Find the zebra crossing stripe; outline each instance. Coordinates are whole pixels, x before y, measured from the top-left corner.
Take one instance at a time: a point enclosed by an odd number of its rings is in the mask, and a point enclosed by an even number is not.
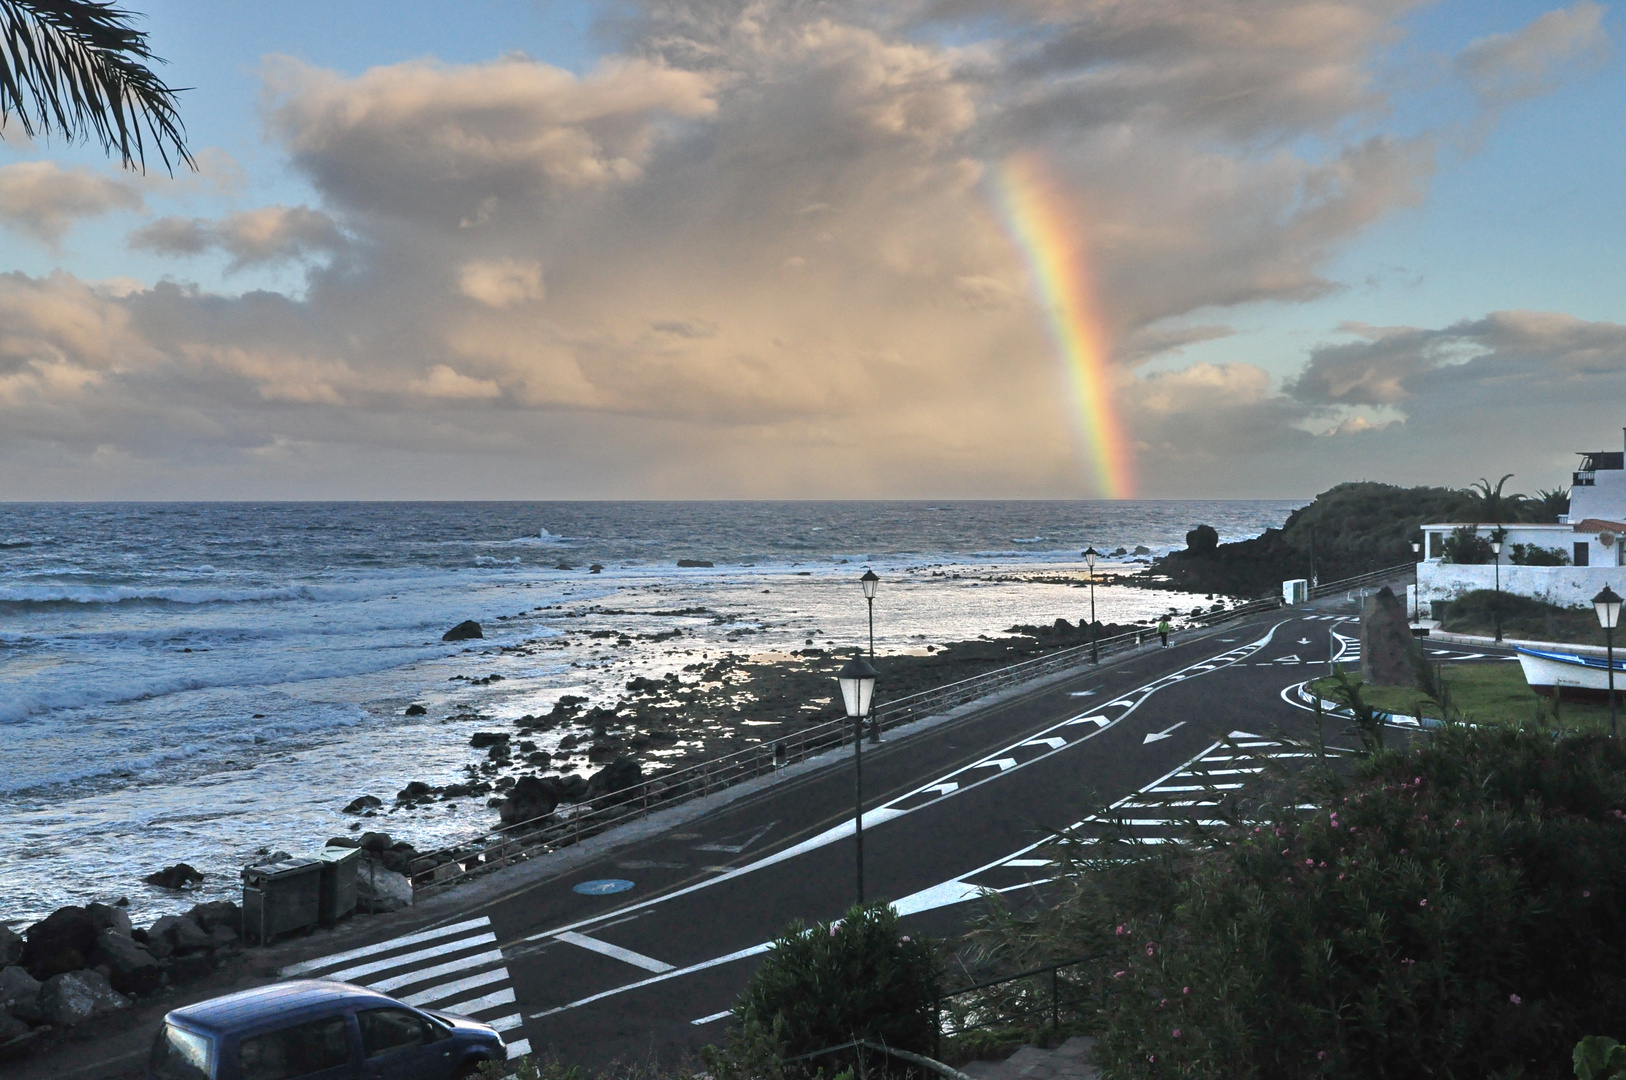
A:
[[[314,977],[337,982],[353,982],[384,994],[406,987],[419,988],[396,999],[409,1006],[434,1007],[446,1013],[480,1019],[504,1036],[508,1060],[530,1054],[529,1040],[523,1037],[523,1015],[516,1007],[517,996],[488,916],[395,937],[385,941],[288,965],[278,972],[285,978]]]

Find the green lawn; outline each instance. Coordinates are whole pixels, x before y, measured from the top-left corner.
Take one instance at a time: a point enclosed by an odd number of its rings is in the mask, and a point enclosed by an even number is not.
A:
[[[1607,731],[1609,710],[1604,703],[1560,701],[1555,717],[1553,702],[1538,697],[1526,684],[1519,664],[1505,661],[1486,661],[1443,665],[1442,674],[1454,707],[1470,723],[1517,723],[1538,717],[1568,729]],[[1361,687],[1362,699],[1378,710],[1416,716],[1419,706],[1424,717],[1440,718],[1440,708],[1411,687]],[[1342,701],[1342,691],[1335,679],[1325,677],[1311,682],[1311,689],[1329,700]],[[1623,719],[1626,714],[1626,687],[1617,688]],[[1360,683],[1358,672],[1349,672],[1352,682]]]

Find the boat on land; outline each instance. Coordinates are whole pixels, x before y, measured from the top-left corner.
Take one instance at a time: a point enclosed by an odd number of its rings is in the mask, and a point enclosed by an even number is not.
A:
[[[1550,697],[1559,696],[1570,698],[1601,698],[1607,695],[1609,683],[1609,664],[1606,658],[1514,647],[1529,687],[1539,695]],[[1613,662],[1616,694],[1626,698],[1626,657],[1617,655]]]

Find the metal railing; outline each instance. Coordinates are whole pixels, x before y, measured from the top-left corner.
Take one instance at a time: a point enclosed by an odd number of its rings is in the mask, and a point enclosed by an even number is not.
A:
[[[1068,1004],[1079,1004],[1081,987],[1062,978],[1061,971],[1096,960],[1101,954],[1097,953],[1035,968],[1025,971],[940,992],[935,1003],[935,1054],[941,1057],[941,1038],[946,1034],[952,1037],[995,1024],[1008,1025],[1037,1017],[1048,1018],[1051,1032],[1060,1031],[1065,991],[1074,993]],[[974,993],[984,995],[984,1000],[960,1012],[951,1028],[945,1032],[945,1006],[953,1000]],[[1013,987],[994,996],[994,1000],[987,1001],[987,992],[1003,987]]]
[[[1382,582],[1414,573],[1414,564],[1406,563],[1377,570],[1312,587],[1308,592],[1311,598]]]
[[[695,799],[849,744],[854,722],[844,717],[818,723],[788,737],[735,751],[717,758],[643,780],[630,787],[570,805],[566,814],[552,813],[490,830],[456,845],[420,855],[411,861],[407,872],[417,893],[435,892],[477,875],[547,854],[649,814],[653,810]],[[1073,646],[876,705],[870,724],[883,732],[1004,690],[1089,663],[1092,647],[1102,659],[1134,651],[1157,637],[1153,630],[1137,630]],[[1183,617],[1183,629],[1207,628],[1284,606],[1280,598],[1270,597]],[[1392,577],[1406,566],[1376,571],[1319,586],[1313,594],[1322,595]]]

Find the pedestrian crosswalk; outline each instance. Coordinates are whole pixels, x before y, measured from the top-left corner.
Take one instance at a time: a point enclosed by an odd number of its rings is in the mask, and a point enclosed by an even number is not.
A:
[[[289,965],[278,972],[285,978],[312,978],[351,983],[389,994],[406,1004],[477,1019],[492,1025],[504,1038],[509,1060],[530,1053],[530,1044],[523,1032],[523,1021],[502,950],[498,947],[489,917],[480,917]]]

